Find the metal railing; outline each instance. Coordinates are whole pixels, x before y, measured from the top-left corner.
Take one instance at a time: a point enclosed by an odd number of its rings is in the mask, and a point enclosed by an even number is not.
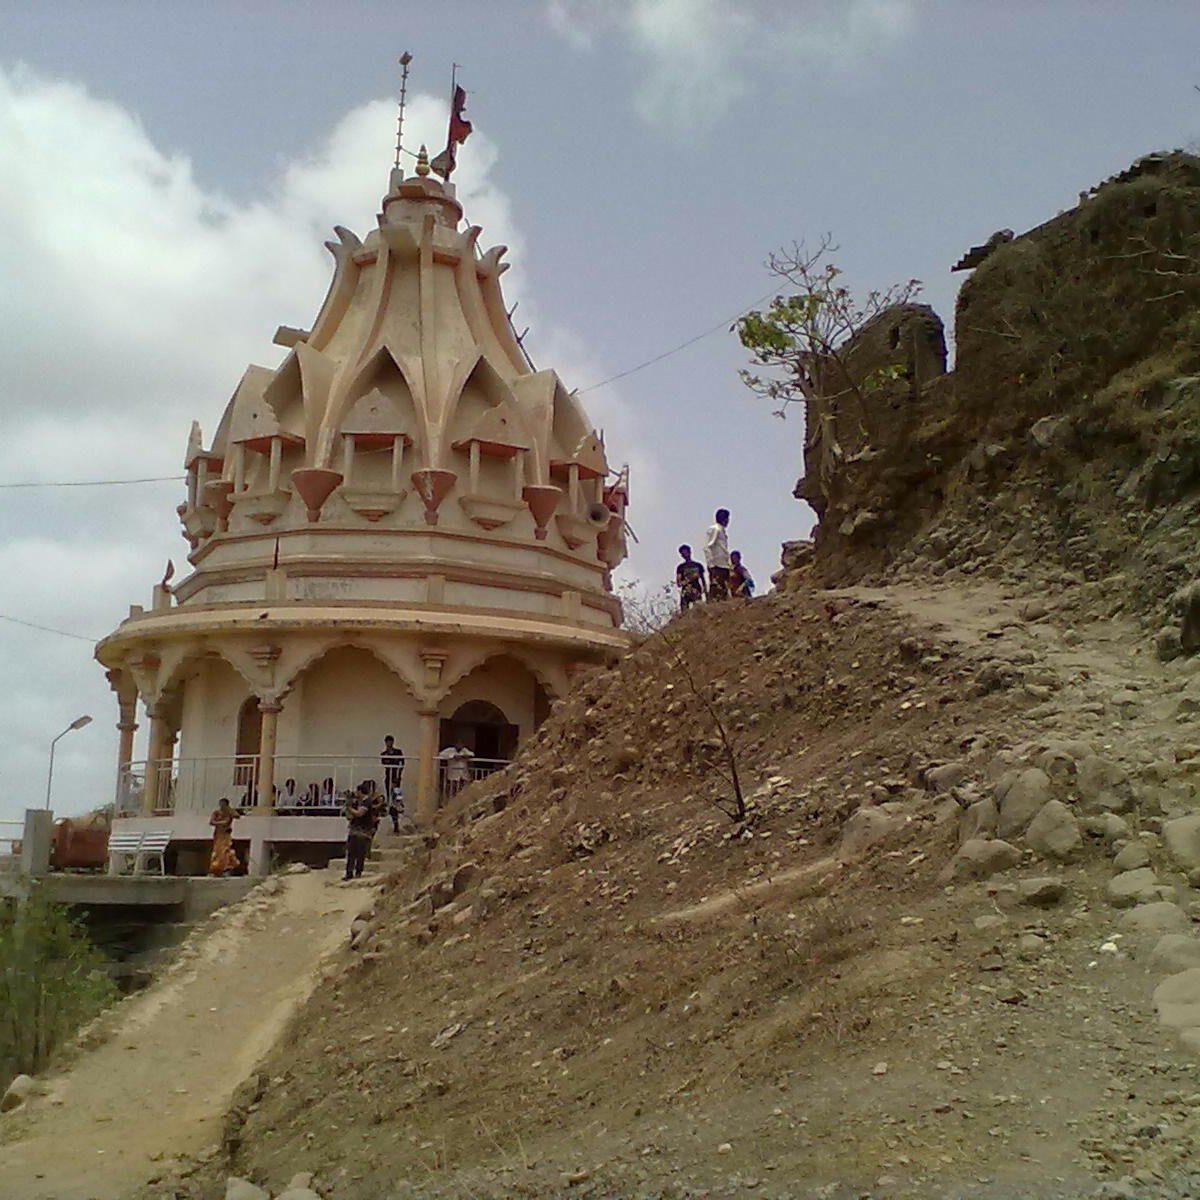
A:
[[[24,835],[24,822],[19,820],[0,820],[0,860],[17,854]]]
[[[136,816],[145,811],[146,782],[151,772],[157,773],[157,789],[153,810],[158,816],[184,812],[209,813],[224,796],[236,807],[249,808],[258,804],[259,756],[230,756],[132,762],[119,774],[115,811],[118,816]],[[274,762],[273,809],[283,815],[335,815],[341,812],[344,795],[366,781],[383,793],[388,775],[377,754],[356,756],[336,755],[276,755]],[[437,786],[440,796],[454,795],[465,786],[509,765],[506,760],[475,758],[455,767],[444,760],[438,761]],[[419,763],[415,756],[407,759],[400,779],[410,803],[415,795]]]
[[[444,797],[453,796],[470,784],[485,778],[511,765],[509,760],[471,758],[463,765],[459,765],[439,759],[437,778],[439,796]]]

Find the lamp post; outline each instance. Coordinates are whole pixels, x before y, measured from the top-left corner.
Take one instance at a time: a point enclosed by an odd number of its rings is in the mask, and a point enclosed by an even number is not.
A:
[[[45,808],[50,809],[55,748],[58,741],[68,733],[82,728],[91,722],[93,718],[89,715],[82,715],[75,720],[50,742],[49,765]]]

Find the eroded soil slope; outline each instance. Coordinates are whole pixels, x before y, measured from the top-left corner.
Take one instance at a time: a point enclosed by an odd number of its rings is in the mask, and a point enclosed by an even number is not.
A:
[[[277,1187],[301,1169],[338,1200],[384,1196],[1076,1196],[1093,1194],[1101,1179],[1144,1179],[1149,1195],[1189,1195],[1188,1162],[1200,1112],[1200,1089],[1188,1053],[1154,1021],[1155,951],[1162,930],[1125,920],[1105,897],[1116,850],[1144,844],[1185,927],[1190,892],[1162,856],[1156,830],[1189,796],[1196,749],[1179,694],[1192,680],[1185,663],[1160,664],[1119,621],[1059,625],[1047,608],[997,584],[975,583],[787,596],[691,613],[615,668],[586,678],[506,775],[464,795],[430,843],[387,879],[342,959],[245,1092],[227,1127],[225,1170]],[[1035,762],[1074,821],[1082,842],[1048,863],[1013,834],[1014,867],[953,865],[967,810]],[[751,811],[735,823],[713,805],[729,795],[716,767],[713,723],[672,658],[679,653],[737,736]],[[1127,801],[1095,803],[1078,787],[1096,757]],[[204,1173],[172,1180],[154,1195],[207,1195],[216,1178]]]

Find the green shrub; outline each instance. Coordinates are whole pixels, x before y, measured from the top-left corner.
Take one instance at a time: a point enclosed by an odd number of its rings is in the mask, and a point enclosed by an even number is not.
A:
[[[0,907],[0,1090],[16,1073],[34,1074],[45,1067],[56,1049],[113,999],[116,991],[106,973],[104,959],[70,917],[65,908],[37,898],[36,894],[29,900]]]

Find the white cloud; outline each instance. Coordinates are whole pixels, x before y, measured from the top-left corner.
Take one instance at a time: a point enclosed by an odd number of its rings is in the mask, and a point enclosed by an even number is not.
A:
[[[905,38],[913,26],[918,0],[809,0],[781,5],[771,0],[548,0],[546,11],[549,26],[577,50],[592,50],[603,35],[622,37],[642,62],[642,76],[634,98],[638,113],[649,122],[696,129],[708,125],[733,106],[746,89],[746,78],[757,70],[801,67],[813,73],[837,73],[853,69]]]
[[[19,67],[0,71],[0,321],[0,375],[5,381],[0,481],[123,478],[178,474],[190,421],[198,416],[208,437],[247,362],[277,363],[283,352],[270,344],[277,324],[310,324],[328,285],[331,263],[322,245],[337,222],[366,235],[386,188],[394,147],[394,105],[381,99],[352,110],[300,161],[284,164],[255,200],[241,204],[197,179],[188,158],[159,151],[134,116],[82,88]],[[185,552],[173,510],[182,490],[170,483],[133,488],[0,491],[0,612],[91,637],[110,631],[132,602],[145,602],[169,555],[181,564]],[[107,801],[113,778],[115,706],[89,644],[0,622],[0,657],[6,662],[6,687],[0,699],[0,819],[42,802],[47,741],[83,710],[97,722],[64,740],[56,766],[55,801],[61,812]],[[538,358],[575,382],[600,374],[568,330],[536,316],[537,305],[522,289],[521,239],[508,198],[491,177],[499,149],[477,130],[461,157],[455,181],[470,221],[484,226],[485,245],[506,243],[515,264],[505,287],[539,331]],[[405,144],[438,147],[445,130],[445,101],[418,94],[408,106]],[[604,404],[613,444],[635,436],[628,411],[606,393]]]

